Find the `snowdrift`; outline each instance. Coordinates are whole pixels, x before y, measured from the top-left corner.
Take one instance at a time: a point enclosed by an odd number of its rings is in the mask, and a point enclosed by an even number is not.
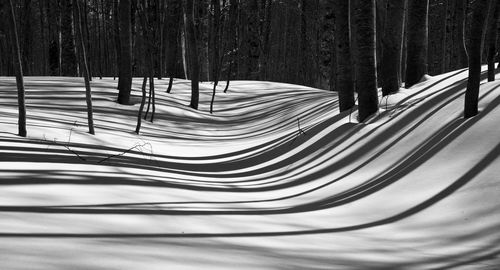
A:
[[[189,109],[190,81],[176,80],[171,94],[165,93],[167,80],[157,81],[155,123],[143,122],[140,136],[134,133],[138,107],[115,104],[116,82],[111,78],[92,81],[96,136],[87,134],[83,79],[78,78],[44,77],[26,77],[28,124],[28,139],[17,137],[16,91],[14,78],[0,78],[0,269],[377,269],[495,269],[500,263],[500,136],[500,82],[482,82],[480,96],[480,115],[467,120],[462,119],[467,70],[461,70],[430,78],[414,87],[380,100],[380,112],[364,123],[357,123],[355,111],[339,114],[336,93],[289,84],[247,81],[233,82],[226,95],[221,84],[216,97],[214,114],[208,113],[212,83],[201,83],[200,111]],[[142,79],[136,78],[133,85],[135,98],[139,98]]]

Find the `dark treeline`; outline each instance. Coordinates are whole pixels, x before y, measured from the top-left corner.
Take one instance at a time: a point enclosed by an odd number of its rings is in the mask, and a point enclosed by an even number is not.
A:
[[[331,69],[334,58],[335,1],[319,0],[235,0],[221,0],[219,4],[220,24],[218,34],[222,42],[218,48],[219,60],[214,63],[213,54],[213,1],[195,1],[195,30],[199,41],[198,46],[200,61],[200,81],[213,80],[213,66],[220,64],[219,79],[224,81],[229,76],[233,79],[256,79],[294,83],[327,89],[336,71]],[[72,1],[60,0],[14,0],[24,75],[74,76],[81,73],[76,62],[76,52],[77,48],[74,24],[72,20]],[[145,40],[141,29],[140,10],[140,0],[131,0],[132,76],[142,76],[147,70],[146,43],[153,43],[155,77],[186,77],[190,73],[185,69],[186,43],[182,40],[186,37],[181,0],[147,0],[146,16],[150,18],[150,26],[155,28],[154,39]],[[433,75],[467,66],[465,45],[460,38],[465,33],[465,43],[469,41],[472,11],[470,5],[475,0],[429,0],[428,54],[428,74]],[[118,76],[118,60],[120,53],[119,1],[88,0],[81,1],[83,33],[86,44],[89,70],[92,77]],[[376,0],[378,69],[381,73],[383,30],[394,15],[390,0]],[[14,75],[14,62],[12,57],[1,57],[0,62],[0,75]],[[8,40],[2,37],[0,45],[0,54],[9,56],[10,48]]]
[[[131,77],[139,76],[149,80],[150,86],[146,118],[152,101],[151,122],[154,116],[154,80],[165,78],[170,80],[167,92],[172,92],[172,78],[186,78],[192,81],[191,108],[198,109],[199,81],[214,81],[212,106],[214,101],[217,82],[226,81],[224,93],[232,80],[264,80],[299,84],[338,91],[340,110],[352,110],[358,98],[359,121],[363,121],[379,109],[377,87],[381,87],[383,96],[399,91],[401,86],[410,87],[418,82],[427,74],[434,75],[470,66],[465,109],[465,117],[477,114],[480,64],[489,63],[489,79],[494,80],[493,64],[498,54],[497,39],[500,1],[490,0],[247,0],[111,0],[18,0],[9,2],[9,10],[2,0],[0,27],[0,75],[84,76],[86,80],[108,76],[118,78],[117,87],[119,91],[117,102],[130,105]]]

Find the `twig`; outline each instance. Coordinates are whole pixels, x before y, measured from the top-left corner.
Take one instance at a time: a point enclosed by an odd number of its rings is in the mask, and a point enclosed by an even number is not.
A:
[[[121,153],[113,155],[109,155],[109,156],[97,162],[99,164],[104,162],[112,158],[124,155],[129,152],[137,148],[139,148],[139,149],[150,143],[144,143],[142,144],[137,144],[126,150]],[[141,153],[143,152],[139,150]]]
[[[297,119],[298,129],[297,134],[296,134],[294,139],[291,142],[291,146],[294,142],[301,134],[306,135],[307,135],[305,131],[300,127],[300,122],[298,117]]]

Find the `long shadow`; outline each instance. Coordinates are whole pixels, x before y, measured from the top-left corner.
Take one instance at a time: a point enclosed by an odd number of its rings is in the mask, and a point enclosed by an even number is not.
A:
[[[430,207],[453,193],[465,185],[495,161],[500,154],[500,142],[483,158],[466,173],[443,190],[435,195],[419,204],[393,216],[375,221],[356,225],[342,227],[308,230],[286,231],[262,232],[219,233],[187,233],[183,234],[173,233],[132,233],[128,234],[118,233],[112,233],[108,234],[100,233],[10,233],[5,232],[0,233],[0,237],[7,237],[44,238],[150,238],[152,237],[157,238],[161,237],[166,238],[205,238],[222,237],[226,238],[243,237],[272,237],[298,235],[334,233],[359,230],[380,226],[396,222],[420,212]]]

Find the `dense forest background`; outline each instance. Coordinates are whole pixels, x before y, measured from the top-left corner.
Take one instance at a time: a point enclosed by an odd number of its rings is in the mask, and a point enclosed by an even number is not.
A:
[[[465,97],[464,118],[476,116],[482,63],[488,62],[488,81],[495,80],[494,64],[498,53],[498,38],[500,2],[489,0],[379,0],[328,1],[312,0],[283,1],[277,0],[213,0],[209,1],[179,0],[162,1],[158,0],[82,1],[41,0],[37,1],[19,1],[1,2],[2,28],[0,75],[17,75],[20,118],[20,127],[25,125],[23,75],[54,76],[83,76],[85,80],[89,127],[93,135],[91,84],[92,77],[117,76],[118,104],[133,105],[131,98],[131,86],[134,75],[144,77],[136,132],[139,133],[141,116],[146,100],[146,83],[149,78],[149,97],[145,120],[152,102],[152,122],[155,109],[154,78],[169,77],[168,94],[172,89],[173,78],[191,79],[191,108],[199,109],[199,81],[213,81],[213,91],[210,109],[211,114],[219,81],[226,80],[225,93],[231,80],[252,80],[286,82],[338,91],[340,111],[352,110],[356,105],[360,123],[377,112],[379,107],[379,86],[383,97],[398,92],[401,86],[408,88],[420,82],[428,76],[469,67],[468,83]]]
[[[198,48],[200,59],[200,80],[205,81],[213,80],[212,76],[214,45],[215,39],[220,39],[220,79],[244,79],[277,81],[335,90],[334,77],[336,73],[331,67],[335,60],[334,39],[334,1],[320,0],[253,0],[247,1],[225,0],[220,3],[218,32],[213,29],[215,12],[211,1],[195,1],[195,28],[198,39]],[[24,75],[75,76],[81,74],[77,64],[77,49],[74,30],[72,1],[52,0],[18,0],[15,4]],[[154,71],[156,77],[170,77],[185,78],[189,76],[187,69],[185,33],[181,1],[173,0],[166,1],[150,0],[145,1],[145,10],[141,10],[141,0],[131,0],[132,48],[132,76],[143,76],[147,69],[146,47],[152,45],[154,57]],[[433,75],[463,67],[459,55],[461,20],[465,19],[465,43],[469,42],[471,19],[471,4],[476,1],[429,0],[428,74]],[[93,77],[108,76],[118,76],[119,40],[118,1],[91,0],[82,2],[83,31],[90,73]],[[14,59],[9,40],[2,30],[0,49],[0,76],[14,76]],[[386,24],[391,22],[391,14],[387,14],[387,0],[377,0],[376,5],[377,33],[383,33]],[[147,39],[141,29],[141,11],[147,15],[149,28],[153,30]],[[377,34],[377,55],[381,55],[383,35]],[[381,56],[376,59],[380,70]],[[1,29],[8,27],[3,19]],[[458,2],[466,2],[464,7]]]

